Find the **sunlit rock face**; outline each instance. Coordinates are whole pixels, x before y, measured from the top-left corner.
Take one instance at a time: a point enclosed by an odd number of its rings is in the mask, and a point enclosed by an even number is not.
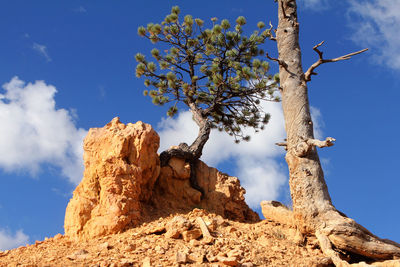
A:
[[[83,179],[75,190],[66,210],[64,226],[66,236],[78,239],[86,239],[121,232],[159,215],[165,215],[178,211],[188,211],[194,208],[202,208],[221,215],[227,218],[242,221],[259,221],[258,215],[249,208],[244,200],[245,190],[241,187],[238,179],[224,174],[200,161],[196,165],[196,176],[198,183],[205,191],[203,198],[200,192],[192,188],[189,181],[190,173],[190,165],[182,159],[172,158],[167,165],[161,168],[157,151],[159,147],[159,136],[150,125],[142,122],[124,124],[120,122],[119,118],[115,118],[103,128],[91,128],[84,141],[84,159],[85,169]]]

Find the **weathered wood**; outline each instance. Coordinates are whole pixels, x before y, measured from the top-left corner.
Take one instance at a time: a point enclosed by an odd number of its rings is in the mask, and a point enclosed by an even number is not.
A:
[[[201,231],[202,231],[203,238],[207,237],[211,237],[211,235],[209,231],[207,226],[204,221],[201,217],[197,217],[196,219],[196,223],[197,222],[199,226]]]
[[[324,141],[314,140],[313,125],[311,117],[308,96],[307,83],[313,71],[313,67],[306,76],[302,69],[301,52],[299,44],[299,25],[297,15],[296,0],[279,0],[278,11],[279,24],[276,33],[276,37],[279,56],[279,65],[282,102],[287,138],[286,146],[287,152],[285,157],[289,168],[289,182],[293,206],[293,213],[296,226],[304,235],[316,235],[324,252],[330,257],[337,266],[346,266],[346,263],[342,262],[333,248],[347,251],[373,259],[390,259],[394,256],[400,256],[400,245],[390,241],[380,239],[372,234],[366,229],[341,213],[333,206],[324,177],[316,147],[325,147],[333,145],[334,138],[328,138]],[[345,56],[341,60],[364,51],[360,51]]]

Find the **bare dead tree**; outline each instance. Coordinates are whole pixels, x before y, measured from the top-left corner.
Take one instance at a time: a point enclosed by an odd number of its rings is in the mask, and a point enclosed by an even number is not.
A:
[[[382,260],[400,256],[400,246],[394,242],[378,238],[362,226],[346,216],[335,208],[332,203],[324,177],[316,147],[331,147],[336,139],[329,137],[323,141],[314,139],[313,126],[308,97],[307,83],[311,81],[312,75],[316,75],[315,70],[322,64],[350,59],[353,56],[364,52],[368,49],[362,50],[332,59],[324,59],[323,54],[319,49],[324,42],[319,43],[313,48],[318,55],[319,59],[309,67],[307,71],[303,73],[301,58],[301,50],[299,44],[299,24],[297,14],[296,0],[278,0],[278,12],[279,24],[276,32],[276,36],[279,58],[275,60],[279,63],[280,79],[280,85],[287,137],[287,141],[277,144],[286,148],[286,159],[289,169],[290,178],[289,182],[293,204],[293,213],[298,232],[305,237],[312,235],[316,236],[323,252],[330,257],[336,266],[345,266],[349,264],[341,258],[344,254],[359,255],[367,259]]]

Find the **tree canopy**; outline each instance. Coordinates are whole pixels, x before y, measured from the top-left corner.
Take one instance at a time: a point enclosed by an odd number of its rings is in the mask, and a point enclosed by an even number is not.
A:
[[[265,23],[261,22],[257,24],[258,29],[248,36],[243,33],[243,27],[246,23],[246,19],[240,15],[233,26],[226,18],[218,23],[218,18],[212,18],[210,23],[211,27],[206,29],[204,20],[187,15],[180,22],[180,10],[178,6],[174,6],[171,11],[160,24],[149,23],[146,28],[142,26],[138,28],[138,34],[148,39],[159,47],[151,50],[153,61],[146,59],[145,55],[139,53],[134,57],[138,63],[136,69],[136,77],[146,77],[144,84],[150,90],[144,90],[144,94],[150,96],[155,105],[170,104],[167,114],[173,117],[178,111],[178,102],[185,103],[196,116],[210,123],[211,128],[217,128],[233,136],[236,142],[250,138],[242,132],[243,126],[248,126],[258,130],[263,128],[270,118],[269,114],[263,112],[260,106],[260,100],[280,101],[274,92],[277,88],[279,77],[269,74],[269,63],[263,59],[264,51],[260,47],[267,39],[271,38],[271,29],[265,27]],[[195,119],[200,128],[202,123]]]

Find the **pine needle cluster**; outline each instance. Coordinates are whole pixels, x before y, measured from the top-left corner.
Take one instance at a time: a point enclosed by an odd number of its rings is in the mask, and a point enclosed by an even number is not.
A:
[[[265,53],[260,47],[271,35],[270,29],[265,29],[265,23],[261,22],[257,24],[258,29],[248,36],[243,33],[243,27],[246,23],[246,19],[242,16],[238,17],[233,25],[225,18],[219,24],[217,18],[211,18],[210,28],[206,28],[203,20],[187,15],[181,21],[179,6],[174,6],[171,11],[160,24],[149,23],[146,27],[142,26],[138,27],[138,34],[156,44],[167,49],[161,51],[156,48],[151,50],[152,60],[148,59],[141,53],[136,54],[135,58],[138,63],[136,69],[136,77],[145,77],[144,83],[149,89],[144,91],[144,95],[150,96],[155,105],[171,104],[167,112],[167,116],[174,116],[178,111],[177,103],[182,102],[192,109],[200,110],[201,116],[207,119],[211,124],[212,128],[217,128],[235,137],[236,142],[250,138],[242,132],[243,127],[252,127],[257,131],[262,128],[268,123],[270,116],[262,111],[260,104],[261,100],[280,101],[275,92],[278,86],[279,77],[269,74],[269,64],[264,58]]]

